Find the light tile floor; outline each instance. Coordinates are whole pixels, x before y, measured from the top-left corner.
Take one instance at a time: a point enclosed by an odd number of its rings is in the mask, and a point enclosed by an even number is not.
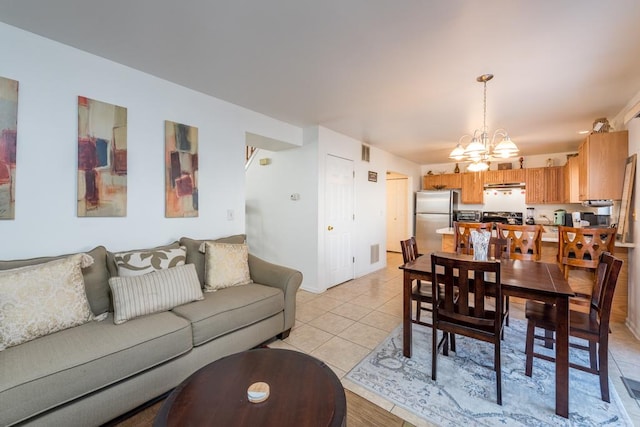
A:
[[[297,296],[296,322],[287,340],[271,342],[270,347],[291,349],[307,353],[323,361],[333,369],[345,387],[385,409],[417,426],[427,426],[432,425],[384,399],[364,389],[344,378],[349,371],[387,337],[390,332],[401,324],[402,308],[402,272],[397,267],[402,264],[402,256],[398,253],[388,253],[386,268],[332,288],[322,294],[315,294],[301,290]],[[634,424],[640,426],[640,401],[631,398],[621,379],[622,375],[640,382],[640,340],[636,339],[623,323],[612,324],[612,334],[610,338],[610,376],[615,388]],[[524,318],[523,305],[513,301],[511,305],[511,315],[517,318]]]

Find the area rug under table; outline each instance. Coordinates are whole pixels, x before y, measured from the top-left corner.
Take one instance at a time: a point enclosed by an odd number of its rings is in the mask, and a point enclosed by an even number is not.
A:
[[[435,424],[445,426],[548,426],[632,426],[631,422],[612,384],[610,383],[611,404],[601,400],[598,376],[570,368],[570,387],[569,420],[555,415],[555,364],[534,358],[533,377],[524,376],[526,321],[511,319],[510,326],[505,328],[505,338],[502,345],[503,406],[496,404],[496,383],[493,368],[493,345],[456,335],[457,353],[450,352],[448,356],[438,355],[437,381],[431,381],[431,328],[413,324],[413,358],[405,358],[402,353],[402,327],[398,327],[388,338],[346,375],[348,379]],[[570,360],[585,364],[588,358],[587,352],[570,349]],[[543,353],[545,349],[536,344],[536,350]]]

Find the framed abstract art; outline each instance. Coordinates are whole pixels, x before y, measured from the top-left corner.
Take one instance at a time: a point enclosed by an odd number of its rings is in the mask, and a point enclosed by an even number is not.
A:
[[[78,96],[78,185],[77,216],[82,217],[125,217],[127,210],[127,109],[122,107]]]
[[[170,121],[165,121],[165,163],[166,167],[165,178],[165,214],[166,218],[198,217],[198,128]]]
[[[17,133],[18,84],[18,81],[0,77],[0,219],[15,219],[15,189],[16,167]]]

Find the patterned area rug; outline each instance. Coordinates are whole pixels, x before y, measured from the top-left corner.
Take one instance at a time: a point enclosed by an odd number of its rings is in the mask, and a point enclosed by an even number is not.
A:
[[[431,329],[413,324],[413,355],[411,359],[402,356],[402,327],[398,328],[380,345],[347,374],[348,379],[437,425],[446,426],[548,426],[632,426],[631,422],[612,384],[610,382],[611,404],[601,400],[598,376],[570,368],[570,412],[569,420],[555,415],[555,371],[553,363],[534,358],[533,373],[531,378],[524,375],[526,322],[518,319],[510,319],[510,326],[505,328],[505,339],[502,345],[503,406],[496,404],[496,388],[492,345],[462,336],[456,336],[457,353],[450,352],[448,357],[438,354],[437,382],[431,381]],[[583,364],[588,360],[587,352],[571,348],[570,359]],[[536,345],[536,351],[543,352],[541,346]]]

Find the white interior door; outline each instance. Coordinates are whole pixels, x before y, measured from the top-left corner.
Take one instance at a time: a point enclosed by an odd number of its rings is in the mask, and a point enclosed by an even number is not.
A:
[[[387,185],[387,244],[386,246],[388,251],[401,252],[400,241],[410,237],[407,229],[408,219],[408,178],[393,178],[386,181]]]
[[[352,245],[352,241],[354,217],[354,169],[352,161],[327,154],[325,181],[325,252],[327,288],[344,282],[354,278],[354,267]]]

